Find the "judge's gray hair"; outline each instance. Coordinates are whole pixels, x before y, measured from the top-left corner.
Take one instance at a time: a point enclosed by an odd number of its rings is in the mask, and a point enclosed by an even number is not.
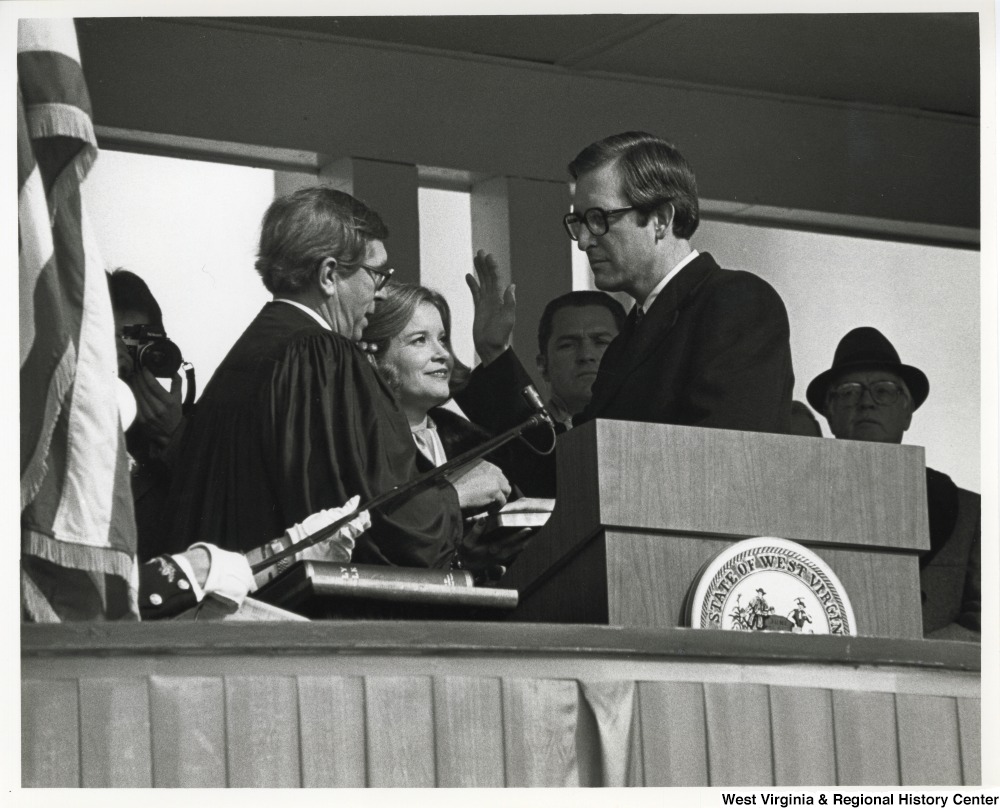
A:
[[[273,294],[296,292],[305,288],[314,277],[316,269],[325,258],[333,258],[346,270],[352,271],[363,261],[369,242],[387,239],[388,229],[378,214],[349,194],[327,187],[311,187],[277,199],[269,207],[263,218],[258,254],[255,266],[266,288]]]

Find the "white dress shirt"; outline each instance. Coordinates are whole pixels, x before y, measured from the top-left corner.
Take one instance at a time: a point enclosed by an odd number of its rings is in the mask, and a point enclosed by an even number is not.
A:
[[[423,423],[416,426],[411,426],[411,434],[418,449],[436,468],[447,462],[447,457],[435,424],[429,417],[425,416]]]
[[[289,304],[300,309],[309,315],[319,323],[323,327],[327,330],[333,330],[329,323],[324,320],[316,311],[296,301],[283,298],[274,298],[274,302],[281,302]]]
[[[635,307],[641,310],[636,314],[643,315],[649,311],[656,298],[665,287],[669,281],[673,279],[679,272],[684,267],[694,260],[699,254],[698,250],[693,250],[666,274],[662,280],[658,283],[642,303],[637,303]]]

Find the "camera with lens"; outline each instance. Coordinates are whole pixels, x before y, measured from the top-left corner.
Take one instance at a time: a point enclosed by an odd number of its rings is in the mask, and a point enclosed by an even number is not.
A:
[[[121,336],[136,369],[146,368],[157,378],[171,378],[179,369],[183,361],[180,350],[163,332],[148,324],[124,325],[121,331]]]

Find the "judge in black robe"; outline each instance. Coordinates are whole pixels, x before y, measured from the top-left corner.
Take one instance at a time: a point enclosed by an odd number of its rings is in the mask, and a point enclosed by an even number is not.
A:
[[[306,313],[288,303],[277,301],[267,304],[223,361],[206,389],[184,442],[174,489],[172,533],[184,547],[194,541],[212,541],[226,549],[248,551],[282,534],[285,529],[319,510],[337,506],[358,493],[363,502],[417,475],[415,451],[407,422],[384,383],[362,352],[348,339],[323,328]],[[456,491],[443,482],[373,516],[373,529],[358,539],[353,559],[357,563],[387,563],[412,566],[446,566],[462,527]]]
[[[417,476],[415,449],[406,420],[384,383],[356,344],[379,287],[388,274],[383,239],[388,232],[376,215],[352,197],[328,188],[312,188],[275,201],[265,218],[257,267],[276,299],[267,304],[230,351],[207,386],[181,446],[168,509],[174,551],[202,539],[230,549],[248,552],[319,510],[338,506],[357,494],[365,501]],[[352,561],[412,566],[443,567],[450,565],[463,530],[458,495],[450,483],[442,481],[372,515],[373,529],[358,538]]]

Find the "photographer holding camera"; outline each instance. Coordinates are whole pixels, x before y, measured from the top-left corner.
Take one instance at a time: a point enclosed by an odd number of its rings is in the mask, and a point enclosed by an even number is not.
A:
[[[145,282],[135,274],[125,269],[118,269],[107,275],[114,316],[119,378],[128,385],[136,402],[136,417],[126,431],[126,445],[131,461],[132,487],[138,533],[138,555],[142,562],[159,555],[164,544],[162,511],[170,486],[172,459],[194,396],[194,371],[187,365],[188,383],[187,401],[182,404],[182,381],[179,371],[183,363],[180,351],[166,336],[160,307]],[[161,379],[170,379],[169,391],[160,383]]]

